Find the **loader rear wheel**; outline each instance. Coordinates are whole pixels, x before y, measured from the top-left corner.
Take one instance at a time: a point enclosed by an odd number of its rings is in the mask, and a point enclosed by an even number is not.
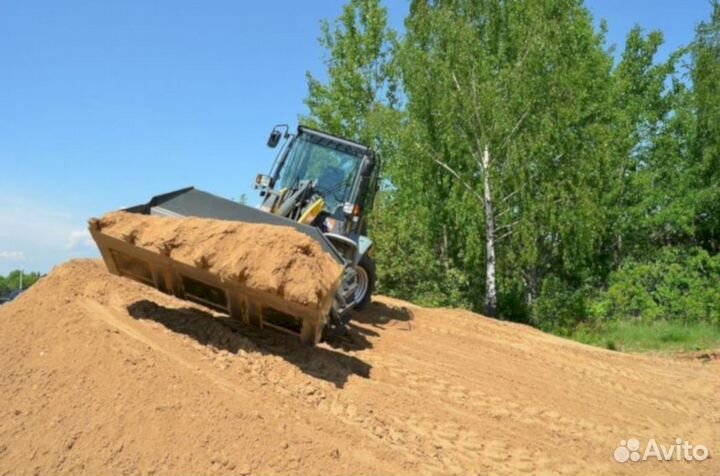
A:
[[[357,272],[358,280],[358,286],[355,295],[355,301],[354,308],[361,311],[370,301],[374,289],[376,278],[376,274],[375,265],[372,259],[368,256],[364,255],[355,268]]]

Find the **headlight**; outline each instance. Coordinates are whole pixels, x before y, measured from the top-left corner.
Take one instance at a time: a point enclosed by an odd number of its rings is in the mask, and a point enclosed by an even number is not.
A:
[[[361,212],[361,208],[359,204],[354,204],[350,202],[346,202],[343,206],[343,213],[346,215],[351,215],[357,217],[359,216]]]

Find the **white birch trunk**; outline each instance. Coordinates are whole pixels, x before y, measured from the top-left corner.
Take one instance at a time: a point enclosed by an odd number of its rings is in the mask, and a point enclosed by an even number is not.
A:
[[[494,207],[492,196],[491,181],[489,172],[490,158],[489,150],[486,145],[483,153],[482,160],[484,186],[483,199],[485,212],[486,246],[486,282],[485,307],[485,315],[492,317],[496,317],[497,313],[497,297],[496,274],[495,239],[495,230]]]

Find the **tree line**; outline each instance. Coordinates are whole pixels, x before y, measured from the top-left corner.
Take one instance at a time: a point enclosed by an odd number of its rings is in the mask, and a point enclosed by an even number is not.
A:
[[[19,270],[13,270],[5,276],[0,275],[0,297],[9,295],[10,293],[14,291],[27,289],[40,279],[41,275],[37,272],[26,273]]]
[[[412,0],[402,34],[389,27],[386,9],[379,0],[349,0],[338,19],[323,23],[320,42],[326,53],[326,76],[322,81],[308,72],[307,116],[301,121],[373,146],[383,156],[383,184],[371,216],[370,234],[377,242],[378,291],[424,304],[459,306],[548,329],[570,332],[582,323],[616,319],[704,321],[720,323],[720,29],[720,5],[713,0],[711,17],[697,26],[693,42],[658,61],[664,34],[635,26],[617,55],[607,44],[605,23],[596,24],[582,0]]]

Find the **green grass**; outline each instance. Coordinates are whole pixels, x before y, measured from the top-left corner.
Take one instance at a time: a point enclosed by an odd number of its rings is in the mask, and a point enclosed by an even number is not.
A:
[[[613,350],[635,352],[657,351],[664,352],[684,352],[705,350],[720,349],[720,326],[703,323],[686,324],[664,321],[659,321],[652,323],[643,323],[628,321],[609,322],[600,328],[587,328],[576,331],[568,337],[581,342]]]

